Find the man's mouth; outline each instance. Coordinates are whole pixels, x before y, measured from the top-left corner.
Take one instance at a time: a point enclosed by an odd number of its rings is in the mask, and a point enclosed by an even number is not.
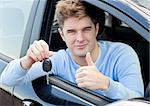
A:
[[[86,47],[87,44],[79,44],[81,45],[77,45],[75,46],[79,49],[82,49]]]

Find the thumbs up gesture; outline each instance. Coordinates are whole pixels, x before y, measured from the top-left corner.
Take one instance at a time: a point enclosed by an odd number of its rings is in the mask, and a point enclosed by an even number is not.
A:
[[[98,70],[93,61],[90,53],[88,52],[86,55],[85,60],[86,58],[87,66],[83,66],[79,68],[76,72],[76,82],[79,87],[83,87],[91,90],[104,90],[108,89],[109,85],[109,78],[104,75]]]
[[[95,65],[91,57],[91,55],[89,51],[86,55],[86,61],[89,67],[90,66],[95,66]]]

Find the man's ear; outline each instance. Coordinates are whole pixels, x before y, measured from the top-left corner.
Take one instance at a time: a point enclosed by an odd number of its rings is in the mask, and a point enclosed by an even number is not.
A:
[[[65,42],[64,34],[63,33],[61,28],[58,28],[59,33],[64,42]]]
[[[98,35],[99,29],[99,23],[97,23],[96,26],[96,37]]]

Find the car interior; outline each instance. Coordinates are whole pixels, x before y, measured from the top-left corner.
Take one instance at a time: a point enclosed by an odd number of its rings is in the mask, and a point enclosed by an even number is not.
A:
[[[149,42],[142,37],[135,31],[131,28],[125,23],[113,16],[106,12],[105,13],[105,23],[103,31],[101,32],[97,38],[99,40],[107,40],[115,42],[123,42],[131,46],[136,52],[139,58],[141,67],[141,71],[143,79],[145,92],[145,100],[149,100],[150,92],[149,75],[150,77],[149,70]],[[32,84],[35,91],[38,96],[39,97],[43,100],[49,103],[56,105],[81,105],[88,105],[80,101],[78,101],[78,99],[72,101],[69,99],[68,98],[64,99],[64,97],[60,97],[59,95],[54,95],[56,94],[52,92],[53,86],[53,85],[66,90],[68,89],[68,91],[69,92],[73,93],[73,91],[69,91],[70,90],[74,89],[73,88],[69,89],[70,88],[67,86],[71,86],[79,90],[81,89],[83,91],[81,92],[75,92],[78,96],[81,95],[80,97],[83,96],[83,98],[88,100],[89,101],[86,96],[88,95],[85,95],[85,98],[84,97],[82,94],[83,94],[86,92],[87,92],[92,95],[90,96],[89,97],[89,98],[93,95],[96,95],[96,97],[101,98],[101,100],[97,101],[96,100],[96,99],[91,99],[91,101],[93,101],[95,100],[95,104],[101,101],[102,102],[107,101],[106,105],[108,103],[114,102],[116,100],[112,100],[106,97],[94,94],[94,93],[88,90],[84,89],[79,88],[74,84],[70,82],[60,78],[56,76],[52,76],[50,77],[51,79],[50,85],[47,85],[45,76],[44,76],[33,81]],[[49,30],[51,30],[51,32],[45,34],[48,35],[50,35],[50,39],[48,36],[45,38],[40,37],[42,38],[40,39],[49,39],[45,41],[50,44],[49,45],[49,49],[53,51],[57,51],[61,49],[65,49],[67,48],[65,43],[60,36],[57,29],[58,29],[58,25],[56,20],[54,19],[52,26],[53,27],[49,27]],[[60,83],[69,84],[67,85],[66,85],[68,88],[66,88]],[[56,41],[58,42],[60,43],[56,43]],[[71,98],[70,95],[69,98]],[[54,80],[57,79],[59,80]]]
[[[109,26],[105,26],[104,30],[102,34],[98,36],[98,40],[107,40],[115,42],[121,42],[125,43],[129,45],[135,50],[138,55],[140,62],[144,84],[145,90],[149,82],[149,42],[147,41],[143,38],[136,32],[124,23],[122,22],[118,19],[112,16],[111,15],[112,19],[112,23],[111,27]],[[60,49],[65,49],[66,47],[64,40],[63,42],[57,30],[58,26],[56,22],[54,20],[53,31],[52,31],[53,33],[51,37],[50,50],[56,51]],[[56,41],[60,42],[58,43],[54,42]]]

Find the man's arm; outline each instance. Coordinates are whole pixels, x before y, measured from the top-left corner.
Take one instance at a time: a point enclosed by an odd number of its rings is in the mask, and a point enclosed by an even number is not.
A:
[[[53,55],[55,53],[50,51],[49,52],[48,46],[46,42],[42,40],[38,41],[35,41],[30,47],[27,52],[26,56],[23,57],[19,59],[14,60],[8,64],[4,70],[1,75],[0,82],[4,84],[12,86],[13,85],[17,85],[23,83],[25,83],[41,76],[46,75],[42,68],[42,62],[39,61],[41,61],[48,57]]]
[[[79,87],[84,87],[88,89],[95,90],[101,90],[105,96],[106,96],[113,99],[127,99],[131,98],[140,97],[144,96],[144,90],[143,86],[142,77],[140,71],[140,65],[138,62],[138,57],[135,55],[133,50],[129,49],[129,51],[125,52],[130,54],[121,55],[123,56],[118,60],[119,62],[117,63],[118,69],[115,70],[120,70],[116,72],[118,76],[119,80],[118,78],[119,81],[115,81],[108,77],[104,75],[98,70],[94,64],[91,59],[86,61],[88,62],[89,61],[89,66],[85,66],[78,69],[76,75],[76,81]],[[133,59],[130,59],[129,58],[129,62],[124,60],[128,60],[129,57]],[[132,57],[131,52],[133,53],[133,58]],[[91,63],[93,64],[90,65],[90,62]],[[114,72],[113,74],[115,74]],[[132,60],[134,61],[131,61]]]
[[[116,80],[114,80],[110,79],[110,84],[109,88],[105,91],[104,92],[106,95],[112,97],[114,99],[127,99],[139,97],[143,97],[144,95],[144,87],[141,73],[141,69],[138,57],[136,53],[130,46],[126,45],[121,45],[119,50],[119,47],[118,50],[115,55],[117,61],[115,61],[115,65],[114,69],[113,74],[116,75]]]

